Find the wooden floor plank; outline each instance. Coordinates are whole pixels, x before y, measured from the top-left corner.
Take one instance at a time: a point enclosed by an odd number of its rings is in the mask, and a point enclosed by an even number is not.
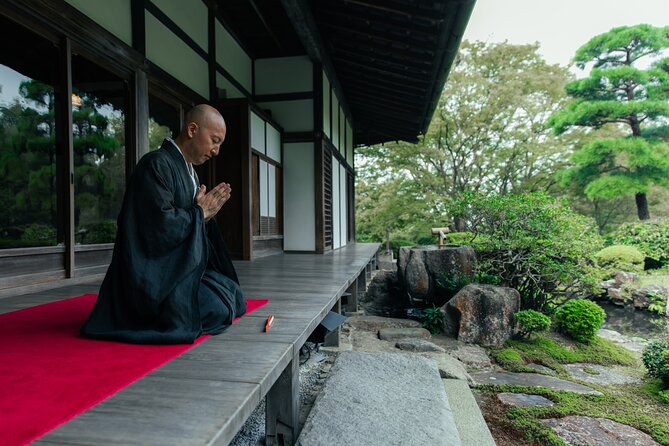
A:
[[[251,261],[234,261],[241,284],[248,298],[267,298],[270,303],[244,318],[223,333],[207,340],[39,440],[36,445],[70,444],[75,445],[191,445],[228,444],[259,402],[265,396],[310,334],[341,296],[364,270],[375,254],[378,244],[354,244],[326,254],[282,254]],[[0,314],[17,309],[97,291],[100,282],[0,299]],[[262,332],[268,314],[275,315],[275,321],[269,333]]]

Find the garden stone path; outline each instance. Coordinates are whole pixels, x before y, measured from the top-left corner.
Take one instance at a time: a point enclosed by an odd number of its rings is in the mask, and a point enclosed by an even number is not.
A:
[[[605,418],[597,418],[582,416],[569,416],[557,419],[546,419],[541,421],[552,428],[560,438],[569,444],[574,445],[603,446],[655,446],[660,444],[653,440],[651,436],[643,432],[631,427]]]
[[[453,356],[465,364],[475,368],[484,369],[492,367],[491,361],[485,349],[476,345],[464,345],[449,353]]]
[[[589,387],[551,376],[534,373],[493,372],[479,372],[471,375],[475,382],[480,385],[484,384],[497,385],[512,385],[532,387],[544,387],[556,390],[573,392],[583,394],[602,395],[601,392],[595,390]]]
[[[546,398],[539,395],[533,395],[521,393],[500,393],[496,395],[503,404],[524,407],[538,407],[555,406],[554,402]]]
[[[629,375],[606,366],[584,363],[575,363],[571,364],[565,364],[564,367],[569,374],[575,378],[588,383],[609,385],[616,384],[627,384],[641,382],[638,378]],[[590,369],[596,373],[593,373],[585,370]]]
[[[638,337],[630,337],[622,334],[616,331],[608,329],[601,329],[597,332],[597,336],[614,342],[626,349],[635,352],[642,352],[645,347],[648,343],[648,340]]]

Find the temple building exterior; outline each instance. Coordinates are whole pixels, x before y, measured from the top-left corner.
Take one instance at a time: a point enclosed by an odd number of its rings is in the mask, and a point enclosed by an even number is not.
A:
[[[203,101],[219,108],[227,123],[227,137],[217,158],[198,168],[199,179],[209,187],[223,181],[230,183],[234,194],[216,218],[235,259],[250,260],[282,252],[327,253],[355,242],[355,147],[397,140],[414,141],[427,129],[474,4],[474,0],[112,0],[3,0],[0,9],[0,295],[101,278],[111,259],[118,215],[126,183],[137,161],[147,152],[157,149],[165,137],[176,137],[188,108]]]

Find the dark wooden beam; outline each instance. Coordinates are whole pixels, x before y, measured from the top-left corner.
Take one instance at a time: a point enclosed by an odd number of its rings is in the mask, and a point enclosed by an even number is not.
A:
[[[372,34],[367,30],[359,30],[344,26],[338,25],[331,23],[323,22],[322,25],[325,28],[334,30],[343,33],[354,34],[366,39],[396,45],[405,49],[406,50],[414,49],[418,51],[422,49],[421,47],[413,44],[405,37],[397,36],[392,36],[385,34]]]
[[[415,7],[403,7],[398,5],[394,5],[384,2],[375,1],[371,2],[367,0],[338,0],[339,3],[354,4],[367,8],[411,18],[413,17],[439,24],[445,20],[442,14],[431,14],[428,12]]]
[[[146,56],[146,35],[145,26],[146,0],[131,0],[131,15],[132,37],[132,45],[135,50],[139,52],[142,56]]]
[[[248,0],[251,6],[264,28],[267,33],[274,42],[279,51],[283,51],[284,48],[281,42],[277,37],[273,31],[272,27],[268,24],[263,14],[260,10],[255,0]]]
[[[217,3],[213,2],[208,5],[208,22],[207,26],[208,42],[208,56],[207,61],[208,65],[209,99],[212,103],[218,102],[218,94],[216,68],[216,13]]]
[[[353,66],[365,71],[369,71],[391,76],[398,79],[406,80],[427,85],[429,85],[429,80],[424,80],[398,73],[394,71],[370,66],[364,63],[357,62],[336,56],[332,58],[332,59],[345,64]]]
[[[321,7],[318,9],[319,17],[324,21],[328,20],[323,15],[331,17],[336,21],[340,23],[346,23],[349,28],[372,32],[376,34],[383,33],[412,39],[417,38],[420,40],[436,41],[437,37],[437,33],[429,28],[439,28],[433,25],[424,30],[419,28],[419,24],[412,22],[393,20],[383,20],[378,17],[367,16],[360,14],[345,13],[341,11]],[[327,1],[320,4],[326,5]]]
[[[333,55],[333,59],[344,59],[368,65],[384,66],[401,73],[410,73],[419,76],[424,76],[430,74],[432,70],[426,69],[420,69],[414,68],[413,63],[406,60],[402,61],[393,61],[388,58],[384,57],[379,54],[371,54],[353,50],[348,50],[341,48],[335,48],[332,53]],[[427,64],[428,68],[432,68],[431,64]]]

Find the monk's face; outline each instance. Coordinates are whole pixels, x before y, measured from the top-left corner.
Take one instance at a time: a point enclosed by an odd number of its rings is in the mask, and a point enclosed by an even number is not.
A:
[[[196,165],[199,165],[219,154],[220,146],[226,137],[226,127],[222,118],[220,119],[211,119],[206,121],[201,124],[193,123],[189,123],[190,149],[190,162]]]

